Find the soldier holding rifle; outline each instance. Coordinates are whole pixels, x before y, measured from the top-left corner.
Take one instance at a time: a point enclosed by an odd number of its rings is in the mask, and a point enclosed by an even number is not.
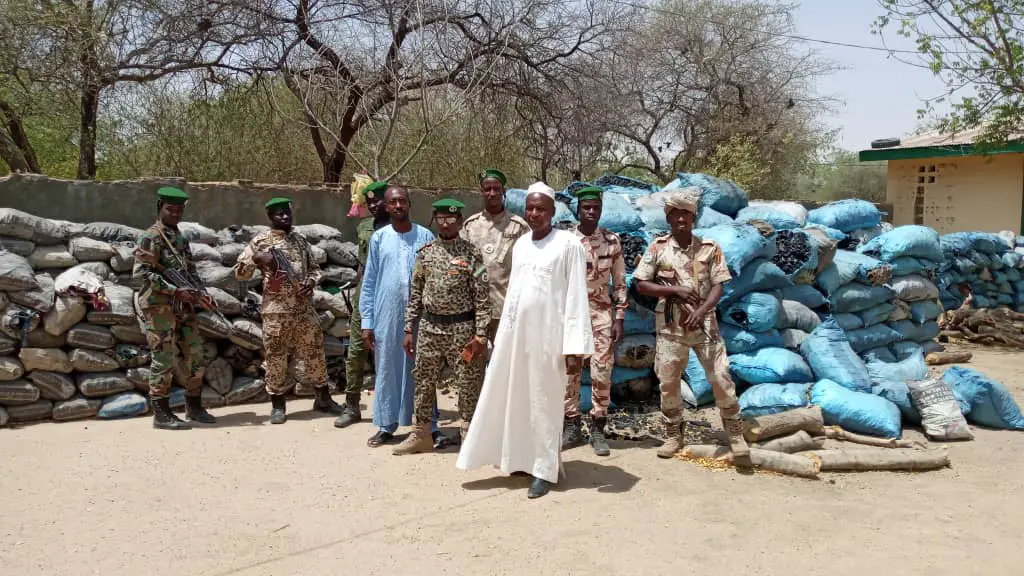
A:
[[[175,356],[180,351],[187,378],[185,384],[186,417],[192,421],[207,424],[216,421],[201,405],[201,387],[203,379],[203,344],[199,331],[196,313],[199,308],[216,309],[198,281],[187,238],[177,229],[189,197],[182,189],[164,186],[157,191],[158,221],[140,235],[134,252],[135,258],[133,277],[141,283],[139,303],[151,352],[150,395],[154,412],[153,428],[173,430],[190,429],[190,425],[171,412],[169,399]]]

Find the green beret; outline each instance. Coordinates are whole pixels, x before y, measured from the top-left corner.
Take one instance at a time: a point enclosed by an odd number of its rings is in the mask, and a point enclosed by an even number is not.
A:
[[[167,204],[176,205],[184,205],[190,198],[188,194],[179,188],[175,187],[162,187],[157,190],[158,199]]]
[[[377,194],[382,193],[388,188],[389,184],[385,181],[374,181],[364,187],[363,194],[365,197],[370,199],[374,198]]]
[[[445,213],[456,214],[460,213],[465,206],[463,202],[455,199],[441,199],[432,204],[435,213]]]
[[[265,205],[265,209],[270,210],[275,208],[286,207],[290,207],[292,202],[290,198],[277,197],[270,199]]]
[[[498,181],[504,186],[506,185],[507,181],[505,174],[499,170],[495,169],[486,169],[479,175],[480,183],[484,180],[492,178]]]
[[[574,197],[578,200],[596,199],[601,200],[604,192],[603,188],[596,186],[585,186],[573,192]]]

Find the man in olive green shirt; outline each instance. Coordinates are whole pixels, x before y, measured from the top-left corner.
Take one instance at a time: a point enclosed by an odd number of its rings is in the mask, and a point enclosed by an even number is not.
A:
[[[357,228],[358,248],[357,256],[359,264],[359,281],[353,292],[349,339],[346,363],[346,400],[342,415],[336,419],[334,425],[339,428],[344,428],[361,420],[360,403],[364,374],[364,368],[368,358],[368,353],[361,336],[361,317],[359,311],[359,296],[363,271],[367,260],[370,238],[376,230],[389,224],[389,216],[385,208],[384,195],[389,183],[382,181],[376,181],[367,185],[363,191],[366,200],[366,204],[371,216],[361,220]]]

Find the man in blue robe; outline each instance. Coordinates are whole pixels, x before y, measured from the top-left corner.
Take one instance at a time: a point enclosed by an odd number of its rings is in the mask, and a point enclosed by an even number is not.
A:
[[[375,384],[373,410],[373,424],[379,429],[366,443],[371,447],[378,447],[393,440],[398,427],[411,425],[414,408],[414,382],[411,374],[413,362],[403,348],[405,333],[405,314],[409,298],[411,278],[417,251],[423,246],[434,239],[434,233],[410,221],[410,201],[408,191],[401,186],[390,186],[385,193],[386,208],[390,216],[391,224],[375,231],[371,238],[359,301],[362,337],[366,347],[374,352],[375,366]],[[443,444],[437,425],[438,412],[435,406],[432,430],[436,444]]]

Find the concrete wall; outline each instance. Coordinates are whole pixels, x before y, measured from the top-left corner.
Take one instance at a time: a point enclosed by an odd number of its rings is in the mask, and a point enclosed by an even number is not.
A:
[[[213,182],[188,183],[181,179],[146,179],[106,182],[58,180],[43,176],[14,174],[0,179],[0,207],[11,207],[43,217],[81,222],[105,221],[145,228],[155,220],[156,189],[167,184],[183,187],[192,197],[184,218],[218,229],[234,224],[259,224],[267,222],[263,203],[273,197],[284,196],[295,200],[296,224],[322,223],[343,231],[347,238],[354,239],[357,220],[346,216],[351,206],[348,185],[337,188],[292,185],[258,184],[244,181],[228,183]],[[411,193],[413,221],[427,226],[431,217],[431,203],[441,196],[458,198],[467,204],[467,215],[481,210],[482,203],[478,192],[461,190],[430,191],[413,189]]]
[[[1004,154],[986,158],[975,156],[890,161],[888,167],[887,200],[894,206],[893,224],[898,225],[915,224],[915,202],[919,186],[923,193],[920,214],[920,223],[934,228],[942,234],[961,231],[991,231],[1012,230],[1021,234],[1022,197],[1024,199],[1024,154]]]

